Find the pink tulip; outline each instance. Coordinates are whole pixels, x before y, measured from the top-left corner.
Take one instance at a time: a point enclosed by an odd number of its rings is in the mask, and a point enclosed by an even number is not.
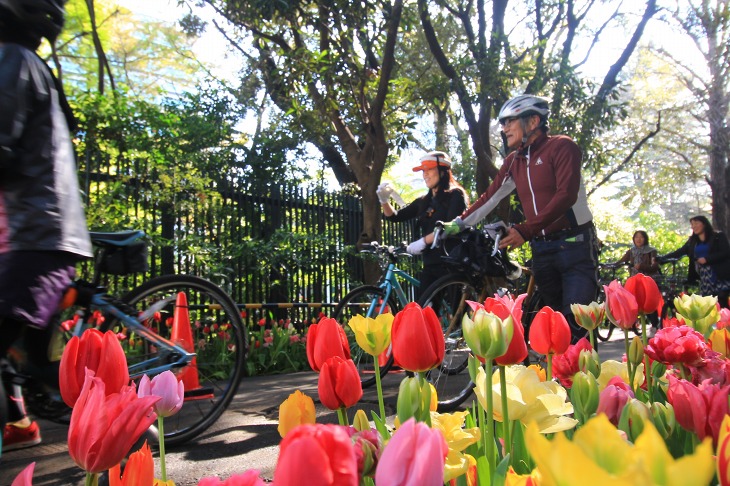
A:
[[[375,474],[375,483],[379,486],[403,486],[408,485],[431,486],[441,486],[444,482],[443,475],[446,457],[449,451],[448,446],[440,430],[430,428],[422,422],[417,422],[411,418],[401,425],[396,431],[384,449]]]
[[[611,423],[617,426],[623,409],[626,404],[630,399],[634,398],[634,394],[629,385],[618,376],[615,376],[609,380],[607,385],[599,396],[599,404],[596,413],[604,413],[608,418]]]
[[[274,476],[274,483],[278,486],[300,486],[304,484],[308,486],[357,486],[359,482],[356,452],[346,427],[332,424],[305,424],[292,429],[280,443],[279,455]]]
[[[216,477],[209,477],[203,478],[198,482],[198,486],[264,486],[265,484],[263,480],[259,477],[259,471],[255,470],[249,470],[241,474],[234,475],[223,481]]]
[[[561,384],[566,388],[572,387],[572,378],[579,370],[579,358],[581,350],[586,350],[590,351],[593,349],[589,341],[585,338],[581,338],[575,345],[570,345],[565,353],[553,357],[553,376],[559,379]]]
[[[704,357],[709,348],[702,334],[688,326],[684,325],[677,327],[666,327],[657,331],[655,335],[649,340],[644,352],[652,359],[667,364],[676,364],[680,363],[690,366],[697,366],[703,363]]]
[[[155,411],[158,416],[167,417],[174,415],[180,410],[184,402],[184,385],[182,381],[178,381],[174,374],[168,370],[150,379],[146,374],[141,379],[137,391],[138,397],[152,396],[156,396],[160,397],[160,401],[155,404]]]
[[[32,462],[18,474],[10,486],[32,486],[32,479],[35,466],[37,462]]]
[[[670,374],[666,400],[673,406],[677,421],[683,428],[696,434],[701,441],[708,436],[712,437],[715,445],[717,445],[722,419],[728,414],[728,397],[730,390],[730,386],[722,387],[705,382],[697,386],[683,379],[679,379]]]
[[[628,330],[634,327],[638,318],[638,304],[634,295],[620,284],[616,279],[607,286],[603,285],[606,299],[606,316],[613,324],[622,329]]]
[[[128,385],[130,381],[125,354],[114,332],[108,331],[103,334],[94,328],[85,331],[80,338],[76,336],[71,338],[64,349],[60,363],[59,376],[59,383],[61,395],[64,401],[69,407],[73,407],[79,396],[84,383],[87,369],[93,371],[95,376],[105,382],[107,395],[118,392],[122,387]]]
[[[152,408],[160,397],[152,396],[138,398],[134,388],[130,386],[123,387],[119,392],[106,396],[104,382],[88,371],[80,394],[72,412],[68,435],[68,445],[69,453],[74,462],[87,472],[98,473],[111,468],[123,459],[140,436],[158,418]]]

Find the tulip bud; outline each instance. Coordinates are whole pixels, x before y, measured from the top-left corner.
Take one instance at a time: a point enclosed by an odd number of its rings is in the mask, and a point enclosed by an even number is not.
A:
[[[573,382],[571,390],[571,400],[573,404],[575,415],[579,422],[583,423],[595,413],[598,407],[599,401],[599,395],[598,384],[593,374],[580,371],[573,376]]]
[[[404,378],[400,385],[397,402],[397,414],[401,423],[403,423],[412,417],[419,421],[425,421],[425,417],[430,416],[431,390],[431,384],[417,376]]]
[[[630,344],[627,359],[633,366],[637,366],[643,362],[644,354],[644,349],[643,344],[640,337],[634,336]]]
[[[635,442],[643,430],[646,421],[651,421],[652,415],[648,405],[638,399],[632,398],[627,402],[622,411],[619,421],[618,428],[626,433],[629,441]]]
[[[370,424],[366,414],[364,410],[358,409],[355,414],[353,422],[353,428],[359,432],[371,430]]]
[[[667,371],[667,365],[658,361],[651,361],[651,375],[655,383],[659,381],[658,380],[664,377]]]
[[[702,296],[695,294],[690,295],[682,294],[674,299],[674,304],[677,314],[681,315],[689,325],[710,315],[716,308],[717,302],[717,298],[712,296]]]
[[[670,437],[676,428],[676,419],[672,405],[668,403],[656,402],[651,402],[650,409],[652,417],[652,421],[660,435],[666,440]]]
[[[710,334],[708,341],[711,346],[713,351],[718,352],[726,358],[730,358],[730,330],[726,328],[713,330]]]
[[[597,328],[605,319],[605,311],[604,304],[600,304],[596,302],[592,302],[590,305],[571,304],[570,308],[577,323],[590,332]]]
[[[591,373],[595,378],[599,378],[601,371],[601,366],[599,356],[595,350],[591,349],[584,349],[580,351],[579,358],[579,367],[580,371],[587,373]]]
[[[478,309],[475,313],[472,320],[466,313],[462,321],[462,331],[465,340],[474,354],[485,359],[493,359],[502,355],[506,352],[508,345],[512,338],[513,330],[513,324],[511,316],[507,317],[504,321],[497,316],[482,309]]]
[[[428,382],[429,387],[430,391],[430,398],[429,411],[433,411],[433,412],[437,411],[438,407],[438,397],[437,392],[435,387],[432,383]]]

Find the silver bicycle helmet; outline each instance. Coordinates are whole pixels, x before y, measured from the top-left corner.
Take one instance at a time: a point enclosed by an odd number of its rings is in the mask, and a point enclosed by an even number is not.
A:
[[[502,107],[499,113],[498,118],[500,122],[508,118],[512,118],[517,117],[521,118],[531,115],[536,115],[540,116],[541,120],[547,120],[549,113],[549,99],[533,95],[520,95],[508,100]]]
[[[11,25],[19,29],[25,30],[29,37],[36,39],[46,38],[53,43],[64,26],[64,6],[67,0],[0,0],[0,24]]]

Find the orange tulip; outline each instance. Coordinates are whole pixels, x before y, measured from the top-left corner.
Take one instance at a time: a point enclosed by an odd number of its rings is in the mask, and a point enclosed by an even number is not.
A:
[[[641,273],[639,273],[628,278],[623,287],[630,292],[636,299],[638,307],[638,311],[644,314],[649,314],[656,312],[661,316],[664,301],[660,291],[654,279]]]
[[[69,454],[76,464],[89,473],[97,473],[107,470],[120,463],[140,436],[157,418],[152,406],[161,398],[155,396],[138,398],[133,386],[124,387],[117,393],[106,395],[104,382],[99,378],[95,377],[91,371],[87,372],[83,387],[72,412],[68,435],[68,446]]]
[[[124,469],[124,473],[120,476],[121,464],[117,464],[109,470],[109,486],[143,486],[152,485],[154,481],[154,464],[150,447],[145,440],[145,442],[141,449],[131,454]]]
[[[419,372],[427,371],[439,365],[443,360],[445,352],[445,341],[439,320],[432,308],[422,309],[417,303],[411,302],[404,309],[397,313],[393,322],[391,330],[393,354],[395,364],[409,371]]]
[[[307,335],[306,350],[309,363],[312,369],[318,372],[325,361],[332,356],[338,356],[345,360],[350,358],[350,347],[344,329],[339,325],[335,319],[324,317],[316,324],[312,324],[309,328]]]
[[[85,381],[86,369],[93,371],[95,376],[104,382],[107,395],[118,392],[123,387],[129,384],[130,379],[125,354],[114,332],[110,331],[103,333],[93,328],[85,331],[80,338],[76,336],[71,338],[65,348],[60,362],[59,377],[59,383],[61,395],[65,403],[70,407],[74,407]]]
[[[562,354],[566,352],[571,341],[571,333],[569,325],[562,313],[555,311],[547,305],[538,312],[530,326],[529,333],[529,341],[532,349],[541,354]]]
[[[325,361],[322,365],[318,383],[318,390],[321,403],[328,408],[332,410],[337,410],[342,407],[348,408],[354,405],[362,398],[363,392],[360,377],[357,368],[351,359],[345,360],[338,356],[334,356]]]

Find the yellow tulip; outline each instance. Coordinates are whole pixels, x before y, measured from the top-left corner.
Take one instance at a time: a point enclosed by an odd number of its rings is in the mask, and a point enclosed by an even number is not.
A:
[[[573,413],[573,406],[567,399],[567,392],[562,386],[553,381],[541,381],[537,374],[532,370],[520,365],[505,367],[507,396],[507,405],[509,409],[509,419],[518,420],[526,425],[535,421],[542,433],[552,433],[574,428],[578,421],[568,416]],[[495,372],[491,380],[491,391],[494,395],[493,406],[494,420],[503,421],[500,379],[499,373]],[[475,384],[475,393],[482,406],[486,405],[487,382],[486,372],[480,367]]]
[[[299,390],[296,390],[279,406],[279,422],[278,431],[282,438],[291,430],[299,425],[306,424],[314,424],[316,417],[314,403],[311,397],[304,394]]]
[[[613,376],[620,376],[624,382],[628,384],[630,380],[626,363],[613,360],[607,360],[601,363],[601,371],[597,379],[599,387],[599,391],[603,390]],[[634,379],[634,385],[633,389],[638,389],[643,384],[644,380],[644,364],[639,364]]]
[[[727,328],[723,328],[714,330],[710,333],[709,342],[713,350],[721,354],[726,358],[730,358],[730,330]]]
[[[432,413],[433,412],[437,411],[438,405],[438,396],[437,391],[433,384],[429,382],[429,386],[431,390],[430,402],[429,409]]]
[[[591,485],[632,485],[641,486],[649,484],[670,486],[691,485],[708,485],[715,474],[711,439],[707,439],[695,449],[695,453],[675,460],[668,451],[665,443],[649,420],[634,446],[626,441],[621,433],[612,425],[604,414],[599,414],[576,431],[571,442],[561,432],[551,442],[541,434],[536,424],[529,425],[526,432],[526,443],[541,475],[541,485],[550,486],[554,485],[571,486],[584,485],[589,477]]]
[[[391,342],[391,330],[394,317],[391,313],[386,313],[378,315],[375,319],[364,317],[360,315],[356,315],[351,318],[348,324],[354,333],[358,345],[368,354],[377,357],[387,349]]]
[[[465,417],[470,413],[467,411],[445,414],[431,413],[432,428],[441,430],[449,448],[444,473],[444,482],[447,482],[468,472],[470,464],[476,460],[473,457],[462,452],[468,447],[478,442],[480,438],[480,429],[476,427],[468,429],[464,429]]]
[[[358,409],[355,414],[353,421],[353,428],[359,432],[371,430],[371,427],[365,411],[361,409]]]

